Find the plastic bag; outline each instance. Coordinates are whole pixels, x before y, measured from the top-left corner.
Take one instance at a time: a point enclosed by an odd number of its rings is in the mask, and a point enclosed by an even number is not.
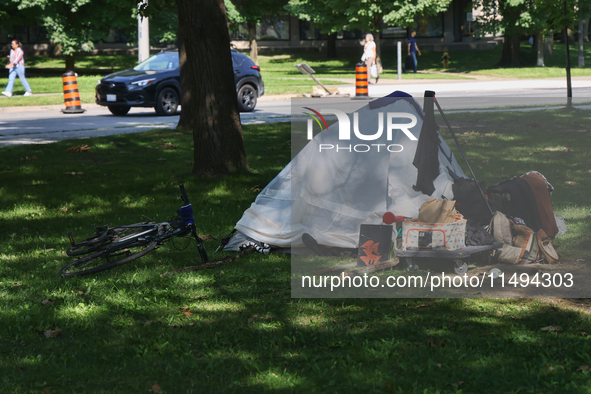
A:
[[[371,77],[376,78],[378,74],[377,73],[377,68],[375,64],[373,64],[370,69]]]

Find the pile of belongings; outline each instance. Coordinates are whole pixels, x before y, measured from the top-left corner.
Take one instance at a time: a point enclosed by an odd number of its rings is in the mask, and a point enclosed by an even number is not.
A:
[[[540,172],[533,171],[487,188],[488,202],[495,215],[491,215],[479,193],[475,181],[464,179],[456,181],[453,188],[455,197],[458,201],[457,209],[468,219],[466,243],[470,244],[470,227],[475,228],[482,226],[487,227],[490,234],[481,244],[490,244],[494,241],[503,243],[503,248],[495,254],[499,261],[516,264],[527,264],[545,261],[549,263],[556,263],[560,257],[554,248],[551,241],[563,225],[555,216],[550,199],[550,196],[554,188]],[[480,183],[481,188],[485,189],[484,183]],[[566,228],[561,228],[562,232],[566,232]]]

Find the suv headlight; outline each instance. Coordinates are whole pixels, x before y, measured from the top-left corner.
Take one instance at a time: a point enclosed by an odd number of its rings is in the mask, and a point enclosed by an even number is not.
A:
[[[137,81],[131,83],[132,86],[130,87],[133,89],[140,87],[146,86],[148,84],[156,80],[155,78],[151,78],[153,79],[148,79]]]

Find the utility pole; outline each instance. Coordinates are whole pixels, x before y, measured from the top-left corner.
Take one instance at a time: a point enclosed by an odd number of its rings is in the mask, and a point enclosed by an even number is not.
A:
[[[568,33],[568,28],[566,24],[564,26],[563,33],[566,49],[566,68],[567,90],[567,109],[572,109],[572,93],[571,74],[570,55]],[[563,0],[563,12],[566,21],[567,11],[566,0]]]
[[[143,17],[138,14],[138,62],[140,63],[149,58],[150,54],[149,31],[149,17]],[[147,7],[148,0],[144,0],[137,5],[139,9]]]

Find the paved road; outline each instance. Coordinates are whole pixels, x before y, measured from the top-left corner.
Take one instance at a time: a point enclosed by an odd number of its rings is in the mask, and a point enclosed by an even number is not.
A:
[[[60,106],[0,108],[0,147],[14,145],[48,143],[68,139],[74,139],[98,136],[139,132],[156,128],[174,128],[178,122],[178,116],[157,117],[152,109],[133,108],[127,116],[115,117],[105,108],[94,105],[86,105],[87,111],[83,114],[67,115],[60,113]],[[565,100],[566,90],[564,79],[547,79],[543,80],[481,81],[449,80],[404,80],[388,85],[381,84],[369,86],[370,97],[380,97],[397,90],[406,91],[418,99],[423,96],[425,90],[435,90],[443,108],[449,110],[471,108],[486,108],[517,105],[563,105]],[[250,124],[289,121],[291,113],[291,101],[286,97],[274,97],[266,96],[260,100],[255,111],[241,114],[242,124]],[[591,77],[573,78],[573,94],[576,102],[591,102]]]
[[[62,114],[59,106],[4,108],[0,113],[0,147],[27,144],[38,144],[55,142],[61,140],[85,138],[97,136],[133,133],[158,128],[175,128],[179,120],[179,116],[161,117],[155,115],[153,109],[133,108],[128,115],[119,117],[114,116],[105,108],[92,105],[83,107],[88,108],[84,114]],[[276,121],[286,121],[290,115],[290,100],[285,100],[261,102],[256,110],[251,113],[240,114],[244,124],[252,124]]]

